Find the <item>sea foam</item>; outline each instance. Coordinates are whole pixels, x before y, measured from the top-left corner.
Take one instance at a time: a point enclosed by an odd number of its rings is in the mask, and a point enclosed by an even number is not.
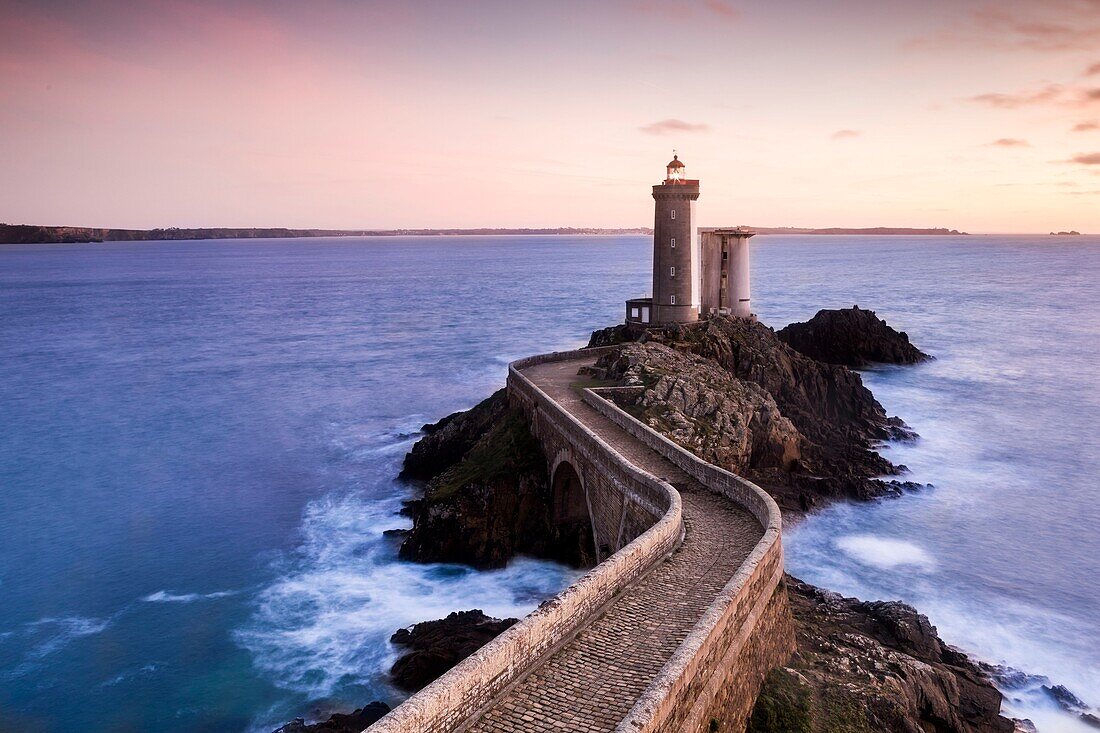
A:
[[[369,501],[359,494],[319,499],[307,507],[301,530],[303,541],[291,558],[284,559],[277,579],[257,594],[251,619],[234,634],[236,641],[253,655],[253,665],[277,686],[317,699],[337,694],[342,685],[363,685],[382,693],[386,674],[396,655],[388,640],[395,630],[417,622],[444,617],[452,611],[478,608],[495,617],[520,617],[534,609],[538,602],[568,584],[579,573],[551,562],[520,558],[501,570],[480,572],[464,566],[445,564],[419,564],[396,561],[394,544],[382,538],[382,531],[409,523],[395,514],[395,500]]]
[[[231,590],[206,593],[175,593],[165,590],[160,590],[139,599],[144,602],[157,603],[188,603],[200,600],[205,600],[222,598],[234,595],[238,592]]]
[[[840,550],[859,562],[879,568],[886,569],[908,566],[913,568],[926,570],[935,567],[934,559],[919,546],[908,541],[872,535],[848,535],[836,539],[835,544]]]

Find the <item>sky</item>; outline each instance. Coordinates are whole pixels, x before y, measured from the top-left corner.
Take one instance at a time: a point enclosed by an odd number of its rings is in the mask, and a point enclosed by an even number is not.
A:
[[[577,0],[528,1],[176,0],[63,2],[0,0],[0,222],[114,227],[271,226],[345,228],[498,227],[631,227],[652,225],[650,186],[660,181],[674,148],[701,185],[700,226],[940,226],[978,232],[1100,231],[1100,0],[901,1]]]

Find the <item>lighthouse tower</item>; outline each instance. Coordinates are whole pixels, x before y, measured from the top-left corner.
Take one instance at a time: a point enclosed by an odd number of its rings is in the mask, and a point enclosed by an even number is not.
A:
[[[699,250],[695,225],[695,203],[699,196],[699,181],[686,178],[684,165],[675,154],[668,166],[666,178],[662,183],[651,187],[655,205],[654,243],[651,323],[655,324],[694,321],[699,319],[700,296],[698,279],[699,267]]]
[[[665,181],[652,187],[655,209],[653,252],[652,296],[626,300],[626,322],[629,326],[644,327],[693,322],[712,315],[756,319],[751,310],[748,239],[756,233],[744,227],[695,229],[695,203],[699,196],[699,180],[687,178],[684,164],[675,155],[667,165]]]

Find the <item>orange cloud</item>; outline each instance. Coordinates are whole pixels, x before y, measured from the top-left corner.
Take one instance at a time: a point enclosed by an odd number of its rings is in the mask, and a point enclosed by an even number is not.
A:
[[[677,133],[692,133],[709,131],[709,126],[705,124],[696,124],[677,119],[669,118],[670,119],[661,120],[639,128],[644,133],[655,135],[665,135]]]

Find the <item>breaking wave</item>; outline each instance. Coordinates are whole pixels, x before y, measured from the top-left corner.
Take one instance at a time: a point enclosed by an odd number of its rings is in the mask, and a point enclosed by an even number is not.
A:
[[[188,603],[200,600],[205,600],[222,598],[235,595],[238,591],[220,591],[203,594],[199,593],[185,593],[179,594],[164,590],[159,590],[140,599],[142,602],[157,603]]]
[[[320,499],[307,506],[302,526],[303,541],[292,557],[284,559],[278,578],[257,594],[251,619],[234,634],[236,641],[251,653],[254,666],[279,687],[317,699],[337,695],[344,686],[364,686],[379,696],[394,696],[384,680],[396,655],[387,640],[396,630],[421,621],[440,618],[453,611],[478,608],[495,617],[520,617],[534,609],[537,603],[566,585],[580,573],[550,562],[519,558],[500,571],[479,571],[460,565],[398,562],[395,544],[383,537],[384,530],[408,525],[408,521],[396,515],[397,500],[369,501],[359,493]]]

